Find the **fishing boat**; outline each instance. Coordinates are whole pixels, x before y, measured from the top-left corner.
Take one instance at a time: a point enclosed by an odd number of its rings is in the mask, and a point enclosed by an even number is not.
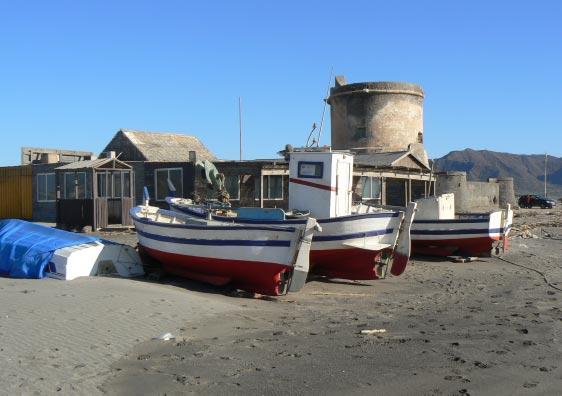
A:
[[[417,201],[418,205],[418,210],[411,229],[413,253],[418,254],[437,256],[450,256],[454,255],[469,256],[489,256],[493,254],[499,255],[507,250],[509,234],[513,220],[513,211],[508,204],[507,208],[487,213],[455,214],[454,194],[444,194],[440,196],[425,198]]]
[[[197,219],[170,211],[147,205],[134,207],[130,211],[138,236],[140,250],[162,264],[164,271],[180,276],[220,286],[230,284],[242,290],[268,295],[282,295],[290,291],[298,291],[305,284],[309,267],[309,253],[313,228],[318,226],[313,218],[307,219],[304,223],[290,227],[281,227],[218,222],[211,219]]]
[[[278,208],[269,209],[263,208],[214,209],[195,204],[182,198],[168,197],[167,202],[171,210],[194,218],[203,219],[210,215],[213,220],[223,223],[231,223],[266,226],[293,226],[305,224],[307,214],[314,216],[322,229],[322,233],[314,232],[310,254],[310,266],[313,273],[331,278],[362,280],[384,278],[388,271],[396,276],[403,273],[409,260],[410,252],[410,228],[414,215],[416,204],[412,203],[404,210],[391,210],[379,208],[370,208],[369,213],[360,210],[352,211],[352,180],[353,156],[348,152],[308,149],[290,153],[289,168],[289,206],[301,210],[287,212]]]

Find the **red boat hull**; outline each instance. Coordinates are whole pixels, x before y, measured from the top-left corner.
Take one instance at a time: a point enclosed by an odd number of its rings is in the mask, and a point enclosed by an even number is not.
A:
[[[286,293],[286,282],[292,269],[284,265],[273,263],[246,261],[230,260],[189,256],[160,251],[142,246],[142,252],[147,254],[154,259],[161,263],[165,271],[172,274],[218,286],[223,286],[228,284],[246,291],[273,296],[281,295]]]
[[[494,248],[496,243],[499,241],[499,237],[478,237],[476,238],[464,238],[454,239],[432,240],[412,240],[412,249],[414,254],[438,256],[465,255],[470,256],[489,256]]]
[[[375,264],[380,260],[381,253],[360,249],[330,249],[328,250],[311,250],[310,255],[311,271],[315,274],[332,278],[355,280],[371,280],[380,278],[377,276]]]

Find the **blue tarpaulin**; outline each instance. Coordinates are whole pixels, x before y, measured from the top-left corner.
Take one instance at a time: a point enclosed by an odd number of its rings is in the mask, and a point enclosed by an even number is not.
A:
[[[20,220],[10,219],[8,220],[0,220],[0,275],[18,278],[42,278],[44,274],[44,269],[51,259],[55,250],[66,247],[100,240],[99,238],[77,234]]]

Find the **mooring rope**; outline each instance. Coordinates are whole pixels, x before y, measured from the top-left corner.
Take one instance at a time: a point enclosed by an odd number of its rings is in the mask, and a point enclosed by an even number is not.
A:
[[[562,288],[560,288],[550,282],[546,276],[546,274],[536,269],[520,264],[510,261],[501,257],[493,256],[497,259],[503,261],[512,265],[520,267],[528,270],[537,273],[542,276],[546,284],[551,287],[555,289],[555,290],[562,291]]]

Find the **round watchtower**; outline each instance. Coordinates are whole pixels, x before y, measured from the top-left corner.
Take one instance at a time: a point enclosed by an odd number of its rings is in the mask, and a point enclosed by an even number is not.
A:
[[[350,149],[357,152],[368,153],[387,151],[403,151],[409,149],[420,152],[421,159],[427,162],[425,151],[423,147],[423,105],[424,93],[421,87],[415,84],[400,82],[366,82],[347,84],[344,77],[338,75],[334,86],[330,91],[328,102],[331,107],[331,140],[333,149]]]

